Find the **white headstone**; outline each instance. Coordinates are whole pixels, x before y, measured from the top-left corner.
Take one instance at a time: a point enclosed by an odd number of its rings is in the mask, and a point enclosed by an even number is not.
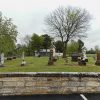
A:
[[[27,65],[26,64],[25,57],[25,53],[23,51],[22,56],[22,61],[21,66]]]
[[[83,60],[87,59],[86,52],[86,48],[84,46],[82,49]]]
[[[4,53],[1,53],[1,60],[0,65],[4,65]]]

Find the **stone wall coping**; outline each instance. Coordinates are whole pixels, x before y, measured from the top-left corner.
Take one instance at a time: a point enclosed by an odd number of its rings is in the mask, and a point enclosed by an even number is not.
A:
[[[100,77],[100,72],[0,72],[0,77]]]

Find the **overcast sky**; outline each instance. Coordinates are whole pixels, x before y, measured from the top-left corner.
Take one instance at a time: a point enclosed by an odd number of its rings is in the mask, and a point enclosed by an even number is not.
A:
[[[54,10],[60,6],[68,7],[68,6],[84,8],[93,16],[93,18],[91,22],[91,27],[89,31],[87,32],[88,36],[88,38],[83,40],[85,42],[85,46],[88,48],[95,47],[93,46],[98,45],[100,48],[100,1],[98,0],[0,0],[0,10],[3,14],[5,16],[13,19],[13,23],[17,25],[18,29],[18,32],[21,34],[17,37],[20,39],[23,36],[27,34],[37,33],[38,34],[43,34],[44,32],[43,30],[45,29],[44,20],[44,19],[50,12]]]

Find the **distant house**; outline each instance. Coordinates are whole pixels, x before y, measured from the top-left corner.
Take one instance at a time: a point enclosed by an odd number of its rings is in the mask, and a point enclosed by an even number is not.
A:
[[[36,57],[41,56],[49,56],[50,52],[50,49],[47,49],[47,53],[46,54],[46,49],[40,49],[40,52],[36,51],[35,50],[34,54]],[[63,53],[57,53],[56,51],[55,56],[61,57],[62,55],[63,57]]]
[[[63,55],[63,53],[55,53],[55,56],[62,57]]]
[[[38,51],[35,51],[35,56],[49,56],[50,50],[48,48],[46,53],[46,49],[40,49],[39,53]]]

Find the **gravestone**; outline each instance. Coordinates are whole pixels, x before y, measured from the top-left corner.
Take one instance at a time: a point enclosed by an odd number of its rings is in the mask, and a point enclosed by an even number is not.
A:
[[[50,54],[49,58],[48,65],[53,65],[54,64],[53,57],[53,51],[54,50],[50,49]]]
[[[86,54],[86,49],[83,45],[82,49],[82,53],[80,58],[78,62],[79,65],[86,65],[86,61],[87,63],[88,61]]]
[[[22,52],[22,61],[21,66],[25,66],[26,64],[25,58],[25,54],[26,53]]]
[[[98,52],[97,55],[97,59],[95,63],[95,65],[100,65],[100,52]]]
[[[4,65],[4,53],[1,53],[0,58],[0,67],[3,67]]]
[[[78,61],[78,54],[77,53],[73,53],[71,56],[71,61],[76,62]]]
[[[84,61],[88,62],[88,60],[86,54],[86,48],[84,46],[82,49],[82,57]]]
[[[54,63],[57,59],[55,57],[55,47],[52,41],[51,43],[50,50],[49,61],[48,60],[48,65],[53,65]]]

